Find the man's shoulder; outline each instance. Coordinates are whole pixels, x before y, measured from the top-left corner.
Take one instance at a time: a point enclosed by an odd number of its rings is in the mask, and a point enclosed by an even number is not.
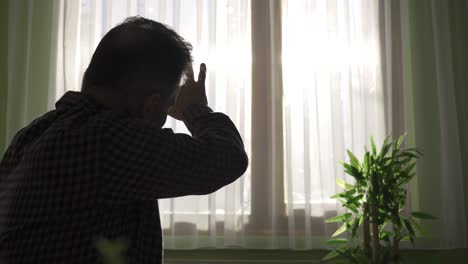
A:
[[[116,112],[110,110],[106,110],[98,113],[90,118],[89,119],[86,124],[88,126],[94,128],[107,130],[135,128],[135,127],[142,126],[141,122],[138,119]]]
[[[162,129],[156,125],[143,119],[131,117],[129,116],[111,111],[104,111],[89,119],[86,125],[88,129],[89,128],[103,135],[110,136],[118,134],[131,136],[133,134],[151,134],[155,136],[159,134],[164,135],[174,134],[172,129]]]
[[[40,135],[51,126],[54,122],[56,118],[56,111],[52,110],[38,117],[33,120],[26,126],[17,131],[10,144],[10,147],[14,147],[23,145],[36,138]]]

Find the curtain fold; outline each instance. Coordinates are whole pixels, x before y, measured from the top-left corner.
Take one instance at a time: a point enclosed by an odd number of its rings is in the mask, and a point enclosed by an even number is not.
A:
[[[32,120],[48,110],[48,103],[51,92],[49,80],[51,75],[55,71],[51,57],[56,53],[52,43],[56,37],[51,29],[58,24],[55,6],[56,2],[52,0],[42,1],[23,0],[17,1],[10,0],[7,4],[8,8],[7,23],[7,38],[6,42],[7,58],[7,75],[1,89],[4,96],[2,100],[2,117],[1,132],[2,140],[6,147],[18,130],[26,125]]]
[[[462,164],[466,157],[466,129],[467,119],[465,102],[461,99],[466,97],[466,77],[460,73],[466,70],[466,62],[461,61],[459,56],[466,58],[467,54],[457,41],[466,41],[467,31],[460,28],[464,24],[457,24],[466,19],[459,16],[468,12],[467,1],[402,1],[402,18],[405,35],[404,39],[406,103],[408,107],[406,114],[408,131],[411,136],[411,144],[424,149],[425,155],[417,165],[417,179],[413,184],[417,191],[413,196],[413,207],[436,215],[439,219],[435,221],[426,221],[422,224],[430,231],[428,235],[417,241],[418,247],[431,248],[454,248],[467,246],[466,203],[466,165]]]
[[[288,247],[289,241],[287,234],[287,221],[284,200],[283,153],[283,132],[282,115],[283,92],[281,52],[282,40],[281,30],[282,16],[280,0],[271,0],[267,1],[252,1],[250,6],[252,10],[252,136],[252,155],[251,159],[252,181],[252,214],[247,227],[250,235],[256,235],[265,239],[246,244],[248,247],[275,248]]]

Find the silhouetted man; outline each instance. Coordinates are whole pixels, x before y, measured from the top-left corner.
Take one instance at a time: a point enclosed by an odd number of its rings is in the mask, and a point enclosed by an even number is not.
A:
[[[235,126],[226,115],[214,112],[207,105],[205,86],[206,65],[202,64],[197,82],[191,69],[191,46],[175,32],[155,21],[133,16],[108,32],[100,42],[84,75],[82,92],[67,92],[56,104],[56,109],[45,114],[17,133],[0,164],[0,263],[78,263],[83,264],[100,263],[100,257],[95,247],[95,238],[102,237],[109,239],[126,238],[129,244],[126,254],[129,263],[162,263],[162,238],[157,199],[189,195],[209,194],[234,181],[245,172],[248,162],[241,138]],[[168,114],[184,122],[192,135],[176,134],[170,129],[162,129]],[[179,87],[182,76],[186,76],[184,84]]]

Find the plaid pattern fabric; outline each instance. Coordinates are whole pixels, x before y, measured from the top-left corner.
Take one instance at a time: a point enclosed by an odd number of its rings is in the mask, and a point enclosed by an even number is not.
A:
[[[99,237],[110,239],[124,238],[130,243],[126,252],[128,263],[162,263],[162,238],[157,199],[180,196],[209,194],[236,180],[245,172],[248,161],[240,135],[234,125],[226,115],[214,112],[206,106],[192,106],[185,112],[186,124],[192,135],[176,134],[170,129],[161,129],[143,120],[133,118],[105,109],[86,96],[78,92],[68,92],[56,103],[56,109],[35,120],[16,135],[0,163],[0,263],[68,263],[78,263],[83,264],[102,263],[95,246],[95,239]]]

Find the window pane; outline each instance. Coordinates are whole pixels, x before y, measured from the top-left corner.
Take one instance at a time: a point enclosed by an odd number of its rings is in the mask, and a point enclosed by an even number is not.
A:
[[[380,142],[385,135],[384,111],[380,59],[378,15],[378,2],[372,0],[350,1],[324,0],[283,0],[283,68],[285,152],[285,201],[290,211],[296,209],[305,209],[308,214],[314,216],[323,216],[325,212],[336,208],[336,201],[328,198],[339,191],[334,181],[339,178],[348,180],[338,162],[346,160],[346,149],[351,149],[360,155],[371,134]]]

